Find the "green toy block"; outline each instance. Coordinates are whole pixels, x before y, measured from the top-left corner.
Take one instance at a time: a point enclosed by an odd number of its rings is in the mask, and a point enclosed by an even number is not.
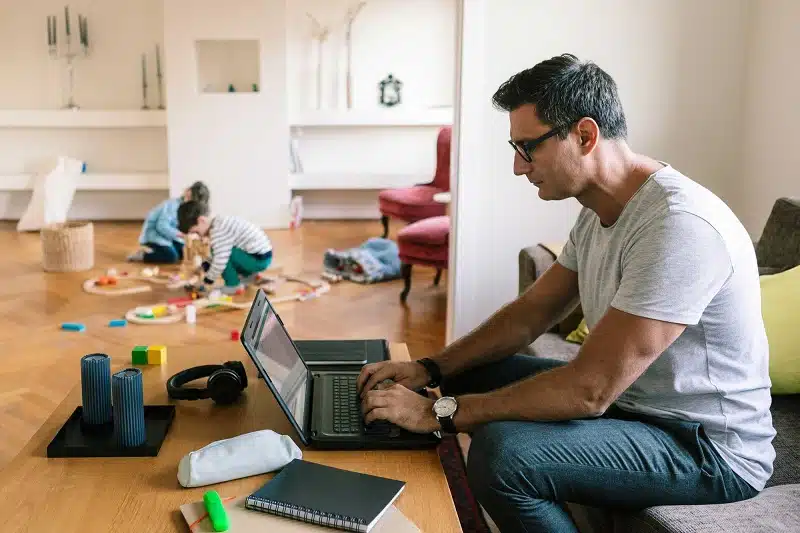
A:
[[[148,346],[134,346],[132,353],[132,364],[137,365],[148,365]]]

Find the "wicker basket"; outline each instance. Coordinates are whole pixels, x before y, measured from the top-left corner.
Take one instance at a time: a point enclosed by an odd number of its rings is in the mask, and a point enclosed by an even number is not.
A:
[[[50,272],[69,272],[90,270],[94,265],[94,241],[93,224],[89,222],[68,222],[63,224],[48,225],[40,231],[41,239],[43,263],[44,270]]]

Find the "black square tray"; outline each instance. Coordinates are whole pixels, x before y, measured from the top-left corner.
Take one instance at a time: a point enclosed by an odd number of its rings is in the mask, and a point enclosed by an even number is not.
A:
[[[146,433],[146,439],[144,444],[136,447],[122,448],[117,446],[114,439],[113,424],[109,424],[99,427],[85,426],[82,422],[82,406],[78,406],[47,447],[47,457],[54,458],[77,457],[153,457],[157,456],[170,427],[175,415],[175,405],[145,405],[144,410]]]

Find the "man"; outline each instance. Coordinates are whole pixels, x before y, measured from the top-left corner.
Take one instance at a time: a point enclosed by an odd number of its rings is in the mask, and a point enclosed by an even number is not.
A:
[[[382,418],[418,433],[439,430],[473,433],[467,469],[472,491],[502,531],[577,531],[559,501],[634,509],[657,505],[725,503],[756,496],[771,475],[774,456],[767,341],[760,309],[760,289],[755,255],[749,236],[735,216],[720,199],[669,165],[633,152],[626,142],[626,120],[613,79],[599,67],[562,54],[513,76],[493,95],[494,104],[509,113],[515,175],[525,175],[545,201],[575,198],[584,206],[556,263],[520,296],[497,311],[486,322],[430,359],[408,363],[386,362],[366,366],[359,378],[366,423]],[[590,332],[575,359],[568,363],[516,354],[574,308],[579,298]],[[440,381],[444,398],[434,402],[412,391]],[[375,386],[387,379],[395,381],[391,387]]]

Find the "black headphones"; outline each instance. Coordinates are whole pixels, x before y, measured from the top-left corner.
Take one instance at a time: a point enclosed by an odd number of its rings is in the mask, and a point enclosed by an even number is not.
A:
[[[230,361],[220,365],[204,365],[190,368],[177,373],[168,380],[166,384],[168,394],[171,399],[180,400],[195,400],[211,398],[216,404],[225,405],[234,403],[239,397],[241,393],[247,386],[247,377],[243,363],[239,361]],[[205,377],[209,377],[205,388],[183,388],[184,384]]]

